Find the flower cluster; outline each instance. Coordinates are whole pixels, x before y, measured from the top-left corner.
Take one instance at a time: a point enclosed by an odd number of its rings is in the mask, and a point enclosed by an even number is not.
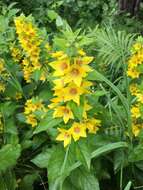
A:
[[[137,136],[142,128],[143,128],[143,93],[142,95],[143,87],[143,83],[141,82],[143,70],[142,71],[143,61],[143,44],[140,42],[136,42],[133,46],[132,50],[132,54],[128,62],[128,69],[127,73],[132,79],[130,86],[130,92],[131,94],[134,98],[133,105],[131,106],[132,124],[132,130],[134,135]]]
[[[2,118],[2,113],[0,111],[0,132],[3,131],[3,126],[4,128]]]
[[[143,73],[142,65],[143,61],[143,47],[141,43],[138,42],[134,44],[132,50],[132,54],[129,60],[128,61],[128,68],[127,75],[133,79],[135,79],[139,77],[141,73]]]
[[[54,98],[50,100],[52,102],[49,106],[50,109],[53,109],[53,118],[63,118],[64,127],[58,128],[59,134],[56,139],[56,140],[60,141],[64,141],[64,147],[71,143],[72,137],[76,141],[80,139],[80,137],[87,137],[87,131],[90,133],[96,133],[100,124],[100,120],[93,118],[88,118],[88,112],[92,107],[88,103],[86,96],[88,94],[90,94],[90,86],[93,84],[87,80],[86,77],[92,70],[89,64],[93,59],[93,57],[86,56],[83,51],[79,51],[79,54],[75,57],[70,57],[62,51],[59,51],[52,54],[54,61],[49,63],[53,70],[53,74],[54,80],[53,79],[54,86],[53,91],[54,89]],[[76,107],[81,107],[82,113],[82,119],[76,118],[72,104]]]
[[[11,47],[10,50],[11,48],[11,53],[12,57],[15,62],[19,62],[20,61],[22,57],[20,49],[16,47]]]
[[[39,119],[43,118],[45,114],[47,111],[47,109],[42,102],[38,97],[33,97],[32,99],[28,99],[25,104],[25,108],[24,113],[26,117],[26,122],[32,126],[33,127],[37,126],[38,122],[38,118]]]
[[[5,63],[3,59],[1,57],[0,59],[0,93],[5,91],[6,85],[5,86],[5,82],[9,77],[9,75],[5,67]]]
[[[25,82],[31,82],[31,78],[33,73],[36,71],[41,69],[40,56],[40,46],[42,41],[38,33],[38,30],[29,17],[25,17],[23,14],[15,19],[16,33],[17,31],[18,38],[25,55],[24,59],[22,61],[22,66],[25,80],[27,81]],[[19,50],[13,48],[12,55],[15,59],[16,59],[20,57],[17,57],[19,53]],[[42,73],[41,80],[45,80],[45,78],[43,75],[46,73]]]

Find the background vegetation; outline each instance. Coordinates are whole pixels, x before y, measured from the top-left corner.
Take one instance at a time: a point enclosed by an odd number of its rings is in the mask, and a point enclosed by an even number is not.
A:
[[[143,143],[142,129],[138,138],[132,132],[132,121],[131,106],[136,101],[136,97],[132,97],[130,93],[129,86],[132,81],[127,75],[127,64],[128,60],[132,54],[132,48],[138,36],[142,35],[143,31],[143,2],[136,0],[51,0],[16,0],[0,0],[0,58],[5,60],[6,75],[0,75],[0,80],[6,84],[6,88],[5,93],[0,89],[0,125],[1,129],[0,136],[0,190],[71,190],[108,190],[122,190],[143,189],[143,153],[142,149]],[[87,78],[87,80],[93,81],[92,94],[87,97],[93,108],[90,113],[91,116],[96,113],[97,118],[103,122],[100,131],[95,135],[89,135],[87,139],[82,139],[78,144],[74,143],[65,150],[60,142],[55,141],[57,131],[55,127],[59,126],[61,121],[55,120],[51,123],[51,113],[47,116],[45,121],[41,120],[36,130],[27,125],[24,119],[23,111],[26,100],[36,96],[42,99],[47,106],[52,96],[52,76],[49,74],[44,83],[40,82],[40,73],[35,73],[31,83],[27,84],[23,77],[21,69],[16,61],[12,59],[11,50],[15,46],[20,49],[15,30],[14,19],[23,14],[30,18],[32,23],[39,29],[39,36],[52,47],[52,51],[64,51],[73,53],[75,49],[84,49],[87,55],[95,57],[91,65],[94,70]],[[76,112],[77,107],[73,107],[76,117],[81,117],[81,109]],[[43,53],[41,59],[45,64],[47,54]],[[138,42],[143,43],[141,36]],[[143,79],[138,78],[138,84]],[[21,59],[26,55],[23,52]],[[53,129],[49,130],[49,125]],[[22,94],[21,98],[17,95]],[[42,52],[45,52],[41,46]],[[2,76],[8,76],[6,79]],[[51,60],[50,56],[47,61]]]

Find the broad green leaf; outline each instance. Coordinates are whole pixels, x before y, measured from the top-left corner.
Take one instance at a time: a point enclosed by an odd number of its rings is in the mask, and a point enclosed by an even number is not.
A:
[[[40,122],[40,123],[36,128],[34,132],[34,134],[41,133],[39,132],[45,131],[50,128],[57,126],[62,122],[62,119],[54,119],[47,121],[48,120],[44,121]]]
[[[127,185],[124,189],[125,190],[130,190],[132,183],[130,180]]]
[[[56,19],[58,15],[54,10],[48,10],[47,15],[48,13],[48,16],[51,20],[52,21]]]
[[[49,188],[51,190],[59,190],[59,186],[63,187],[62,186],[64,181],[67,176],[69,176],[71,170],[70,169],[70,168],[73,164],[75,162],[75,158],[74,154],[70,151],[69,150],[69,146],[66,150],[61,146],[57,146],[54,150],[49,160],[48,165],[48,170]]]
[[[82,104],[78,106],[77,105],[77,104],[73,102],[69,102],[69,105],[74,115],[74,117],[80,120],[82,120],[83,114],[83,105]]]
[[[56,23],[57,27],[59,27],[63,26],[63,21],[61,17],[59,16],[58,15],[56,19]]]
[[[91,157],[91,153],[90,148],[88,144],[88,141],[85,139],[83,139],[79,141],[76,148],[76,155],[78,160],[81,161],[82,164],[89,169],[90,169]]]
[[[61,118],[56,118],[54,119],[52,115],[53,114],[50,110],[47,114],[47,116],[41,120],[41,121],[34,131],[34,134],[41,133],[39,132],[45,131],[50,128],[57,126],[63,121]]]
[[[93,152],[92,152],[91,156],[92,158],[96,158],[105,154],[113,150],[115,150],[119,148],[127,148],[128,146],[129,145],[125,142],[117,142],[115,143],[111,143],[103,146],[99,148]]]
[[[33,185],[34,181],[40,176],[37,175],[39,174],[35,172],[34,174],[28,174],[25,176],[24,177],[21,182],[20,184],[20,188],[18,189],[23,190],[34,190],[34,186]]]
[[[99,184],[97,178],[91,173],[93,172],[88,172],[86,169],[81,167],[81,168],[76,170],[72,173],[70,178],[71,178],[72,183],[76,185],[75,186],[78,188],[76,189],[89,190],[100,190],[99,188]]]
[[[9,116],[13,115],[14,111],[18,108],[16,107],[20,107],[14,103],[13,103],[9,101],[8,102],[2,103],[0,105],[0,110],[5,117],[9,117]]]
[[[31,160],[34,164],[41,168],[47,168],[48,167],[48,163],[51,155],[53,151],[53,149],[46,149],[48,150],[43,150],[43,152],[42,152],[36,156],[36,157]]]
[[[118,142],[114,143],[110,143],[106,145],[104,145],[91,153],[91,159],[93,158],[97,158],[110,152],[119,148],[127,148],[128,146],[129,145],[125,142]],[[69,168],[70,172],[81,166],[83,164],[79,161],[75,163]]]
[[[1,190],[7,190],[7,186],[6,185],[3,177],[1,173],[0,174],[0,186]]]
[[[15,165],[18,158],[19,158],[21,150],[21,148],[19,144],[15,145],[14,145],[6,144],[8,145],[4,145],[0,150],[0,171],[4,171],[9,168]]]
[[[9,169],[8,170],[7,169],[5,173],[4,171],[2,176],[4,181],[4,184],[6,188],[6,190],[15,190],[17,186],[16,178],[15,175],[14,171],[13,171]],[[1,186],[0,184],[0,188],[1,190]]]
[[[138,145],[130,152],[129,157],[129,162],[135,162],[143,160],[143,145],[141,144]]]

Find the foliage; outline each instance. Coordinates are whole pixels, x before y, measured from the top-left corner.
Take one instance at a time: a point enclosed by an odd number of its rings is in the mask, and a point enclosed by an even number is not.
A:
[[[3,3],[1,4],[0,27],[0,144],[0,188],[3,190],[26,190],[46,189],[53,190],[91,190],[114,189],[127,190],[140,188],[142,184],[143,169],[142,136],[142,83],[143,41],[142,37],[136,38],[138,34],[131,34],[122,30],[118,30],[112,26],[103,25],[104,22],[110,23],[114,25],[114,19],[113,15],[117,13],[117,8],[114,1],[80,1],[71,0],[67,1],[46,1],[19,1],[8,6]],[[20,14],[20,8],[26,13]],[[9,4],[9,0],[5,3]]]

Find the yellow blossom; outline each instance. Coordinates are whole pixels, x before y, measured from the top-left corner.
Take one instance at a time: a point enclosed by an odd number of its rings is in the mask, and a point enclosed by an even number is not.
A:
[[[127,72],[127,75],[133,79],[138,78],[140,74],[141,73],[134,68],[135,69],[131,69],[129,68]]]
[[[86,65],[92,62],[93,58],[94,57],[85,56],[84,57],[80,58],[82,57],[78,58],[76,58],[74,59],[74,63],[80,66]]]
[[[139,51],[142,47],[142,44],[138,42],[134,44],[132,48],[133,52],[135,51],[135,52]]]
[[[86,128],[84,124],[83,123],[79,123],[75,122],[71,125],[73,126],[70,128],[70,132],[74,140],[75,141],[79,140],[81,136],[82,137],[86,137]]]
[[[138,92],[139,94],[139,89],[137,88],[137,84],[134,84],[134,83],[130,85],[130,91],[132,95],[137,96]]]
[[[138,118],[141,116],[139,105],[134,105],[133,107],[132,105],[131,111],[132,117],[137,119]]]
[[[4,83],[0,81],[0,92],[4,92],[5,90],[5,84]]]
[[[132,126],[132,131],[135,136],[135,137],[139,135],[141,129],[143,129],[143,124],[139,124],[133,123]]]
[[[55,118],[59,117],[63,117],[63,119],[65,123],[66,124],[69,120],[70,119],[74,119],[73,113],[72,113],[71,109],[67,106],[58,106],[58,107],[54,109],[53,117]]]
[[[49,63],[50,66],[55,70],[53,76],[61,76],[65,75],[68,71],[70,64],[70,60],[68,59],[61,59],[63,60],[59,60]]]
[[[63,128],[58,128],[58,130],[60,133],[56,138],[57,141],[64,141],[64,147],[65,147],[69,144],[71,143],[71,135],[70,130],[62,129]]]
[[[136,95],[137,99],[138,102],[143,104],[143,94],[141,93],[139,93]]]
[[[86,71],[87,70],[83,68],[78,65],[75,64],[70,67],[68,72],[64,78],[64,82],[66,83],[73,82],[78,86],[80,86],[82,82],[82,79],[86,77],[87,75],[88,70]]]
[[[22,98],[22,94],[19,92],[17,92],[15,96],[15,99],[18,100]]]
[[[32,114],[30,114],[26,116],[26,122],[31,125],[32,125],[32,127],[38,126],[37,125],[37,121],[34,115]]]
[[[65,102],[68,101],[72,100],[79,105],[80,103],[80,95],[82,95],[84,93],[82,88],[77,86],[76,84],[72,83],[71,83],[66,87],[65,87],[63,92],[64,92],[63,96],[64,94],[64,100]]]
[[[87,119],[87,111],[88,111],[93,107],[91,106],[85,101],[84,103],[83,110],[83,118],[86,119]]]
[[[58,51],[56,52],[51,53],[51,56],[54,58],[58,58],[63,56],[64,55],[66,54],[62,51]]]
[[[80,50],[79,48],[78,53],[80,56],[85,56],[87,54],[81,49]]]
[[[96,134],[96,133],[99,129],[99,128],[101,125],[101,121],[98,119],[97,119],[92,118],[87,120],[86,119],[85,124],[90,134],[91,133]]]

